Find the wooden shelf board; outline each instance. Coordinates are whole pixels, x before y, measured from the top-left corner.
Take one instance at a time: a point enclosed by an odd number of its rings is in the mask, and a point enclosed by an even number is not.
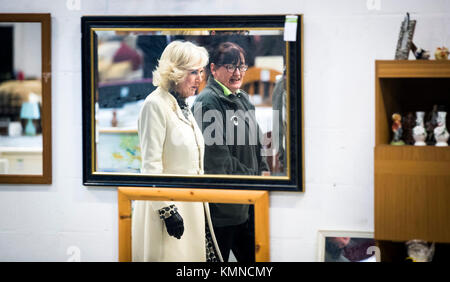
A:
[[[448,172],[450,175],[450,146],[445,147],[427,146],[415,146],[411,145],[397,146],[383,144],[375,146],[374,154],[375,161],[402,161],[431,162],[438,162],[449,163]]]
[[[448,60],[441,61],[431,60],[376,60],[376,72],[377,78],[450,78],[450,61]]]

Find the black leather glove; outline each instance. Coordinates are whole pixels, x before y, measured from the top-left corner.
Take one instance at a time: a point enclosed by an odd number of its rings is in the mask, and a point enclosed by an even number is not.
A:
[[[169,235],[174,237],[178,239],[180,239],[184,232],[184,226],[183,219],[180,214],[179,214],[175,205],[172,205],[168,207],[165,207],[159,210],[159,214],[161,219],[164,220],[167,231]]]
[[[164,219],[167,231],[169,235],[174,237],[178,239],[180,239],[184,232],[184,226],[183,219],[180,214],[177,212],[171,216],[165,219]]]

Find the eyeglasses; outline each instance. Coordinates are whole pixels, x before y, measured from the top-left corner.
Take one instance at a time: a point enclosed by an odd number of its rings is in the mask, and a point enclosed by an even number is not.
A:
[[[224,66],[229,73],[233,73],[237,70],[235,69],[239,69],[240,72],[244,72],[248,70],[248,65],[244,65],[244,64],[237,66],[238,65],[229,64],[225,64],[221,66]]]

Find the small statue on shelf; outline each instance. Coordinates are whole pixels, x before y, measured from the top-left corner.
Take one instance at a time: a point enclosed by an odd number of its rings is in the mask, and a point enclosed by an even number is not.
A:
[[[433,105],[432,111],[430,111],[427,115],[425,123],[425,126],[427,133],[426,141],[425,141],[427,145],[435,145],[434,130],[437,125],[437,119],[438,105]]]
[[[413,43],[411,41],[411,49],[413,53],[417,60],[428,60],[430,57],[430,52],[419,47],[419,48]]]
[[[111,126],[113,127],[117,127],[118,125],[117,113],[116,110],[113,110],[112,114],[113,114],[111,122]]]
[[[404,141],[402,140],[401,139],[403,131],[401,121],[401,115],[397,113],[395,113],[392,116],[393,123],[392,126],[393,135],[394,133],[393,139],[390,144],[393,145],[405,145]]]
[[[410,145],[414,145],[415,141],[413,137],[413,129],[416,124],[416,119],[414,116],[413,112],[408,112],[403,119],[402,124],[403,132],[403,136],[405,144]]]
[[[438,60],[447,60],[450,52],[449,52],[448,48],[444,47],[438,47],[436,51],[435,52],[435,59]]]
[[[419,48],[414,54],[416,58],[416,59],[421,60],[428,60],[430,58],[430,54],[429,51],[425,50],[421,48]]]
[[[435,250],[435,242],[430,245],[427,241],[416,239],[411,240],[406,242],[407,252],[408,255],[407,260],[413,262],[431,262],[433,259],[434,254]]]
[[[436,140],[436,144],[435,146],[443,147],[448,145],[447,141],[448,141],[450,135],[446,127],[446,115],[447,113],[443,111],[439,111],[438,113],[437,122],[437,126],[434,130],[434,135]]]
[[[424,146],[426,145],[425,140],[427,135],[425,130],[424,123],[424,114],[426,114],[422,111],[418,111],[417,113],[416,111],[416,125],[413,129],[413,136],[415,141],[414,145],[417,146]]]

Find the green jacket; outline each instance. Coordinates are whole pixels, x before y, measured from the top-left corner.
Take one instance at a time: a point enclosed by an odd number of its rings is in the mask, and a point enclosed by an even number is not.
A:
[[[205,141],[204,170],[206,174],[247,175],[261,175],[262,171],[270,171],[265,157],[261,155],[262,146],[259,140],[262,136],[254,112],[255,108],[250,102],[246,93],[242,91],[237,95],[225,95],[222,87],[210,76],[206,86],[195,100],[192,111],[203,134]],[[245,222],[248,217],[248,205],[240,205],[214,204],[210,203],[210,207],[214,226],[220,226],[237,225]],[[245,128],[245,135],[241,132]]]
[[[204,90],[198,95],[192,108],[192,111],[202,132],[205,140],[205,157],[204,162],[205,174],[250,175],[261,175],[262,171],[269,171],[265,156],[261,156],[261,142],[259,141],[262,136],[254,114],[255,108],[250,102],[248,98],[248,94],[241,90],[239,95],[231,95],[225,96],[222,88],[211,75]],[[245,134],[241,133],[245,127]],[[214,122],[217,117],[218,122]]]

